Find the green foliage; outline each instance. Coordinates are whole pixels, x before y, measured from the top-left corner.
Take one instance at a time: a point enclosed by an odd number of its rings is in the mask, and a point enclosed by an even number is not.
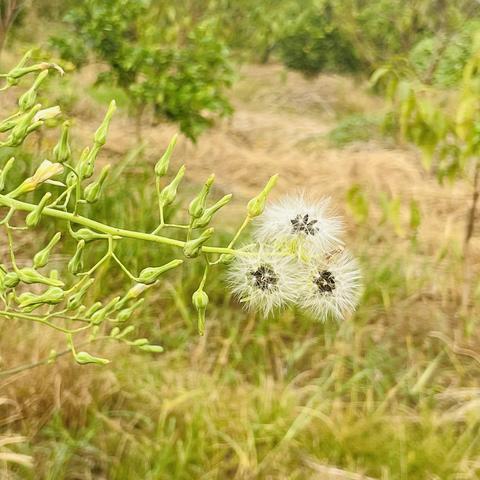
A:
[[[465,66],[472,54],[472,47],[475,33],[480,29],[480,20],[477,19],[465,22],[458,31],[453,33],[447,37],[435,35],[426,38],[418,42],[412,49],[409,54],[409,60],[418,77],[427,80],[431,83],[444,87],[451,87],[456,85],[462,80],[462,73]]]
[[[75,35],[53,38],[52,43],[60,52],[61,56],[80,67],[92,60],[100,61],[108,66],[107,70],[99,74],[97,82],[118,86],[125,91],[136,114],[140,116],[146,107],[150,107],[157,118],[177,122],[184,133],[192,139],[196,139],[203,130],[212,125],[214,117],[228,114],[232,111],[224,92],[233,82],[233,71],[228,50],[218,34],[218,27],[214,21],[208,20],[193,24],[187,19],[181,23],[169,20],[171,12],[161,5],[147,0],[138,1],[134,0],[97,1],[89,0],[78,4],[69,11],[66,19],[74,31]]]
[[[412,48],[417,45],[412,55],[417,58],[420,66],[423,61],[427,60],[428,52],[433,53],[436,48],[432,43],[439,43],[443,45],[444,39],[448,39],[449,47],[444,55],[445,59],[440,69],[439,77],[452,75],[448,70],[455,70],[455,61],[460,61],[468,39],[461,36],[455,37],[455,32],[475,30],[475,22],[471,22],[471,27],[464,27],[464,23],[473,15],[478,15],[479,9],[475,2],[468,0],[438,4],[437,0],[366,0],[323,0],[300,3],[295,13],[291,12],[292,21],[285,21],[285,27],[279,41],[281,57],[286,66],[299,71],[309,76],[315,75],[323,71],[366,71],[370,73],[394,56],[408,56]],[[437,15],[438,8],[443,8],[442,15]]]
[[[314,76],[323,71],[357,71],[361,66],[353,45],[334,21],[332,7],[327,1],[319,8],[309,9],[303,12],[287,27],[279,42],[280,55],[285,65],[289,68],[300,71],[307,76]]]
[[[467,216],[464,243],[465,251],[474,232],[477,204],[480,188],[480,119],[479,114],[480,108],[480,37],[477,33],[473,38],[470,55],[467,61],[461,59],[460,63],[464,63],[461,72],[461,79],[455,90],[447,91],[436,88],[420,80],[408,63],[395,61],[377,70],[371,77],[372,84],[382,84],[386,93],[392,104],[392,112],[395,117],[402,137],[418,146],[421,151],[424,166],[435,173],[439,182],[453,181],[459,178],[471,178],[472,187],[472,199]],[[417,211],[412,210],[412,223],[416,224]]]
[[[337,126],[328,133],[328,139],[335,147],[343,147],[356,141],[367,141],[379,134],[381,122],[380,119],[374,116],[361,114],[354,114],[346,117],[339,122]]]

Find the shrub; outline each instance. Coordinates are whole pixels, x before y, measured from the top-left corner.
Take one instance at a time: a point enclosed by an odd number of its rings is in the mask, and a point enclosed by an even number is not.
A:
[[[182,28],[174,22],[168,22],[168,12],[147,0],[138,1],[134,0],[97,1],[90,0],[79,3],[69,11],[66,19],[73,29],[74,35],[52,38],[52,43],[59,51],[62,57],[81,67],[91,60],[103,62],[109,68],[97,76],[97,83],[109,83],[125,90],[137,118],[137,126],[141,126],[142,113],[146,107],[150,107],[157,118],[176,122],[188,137],[195,140],[201,132],[212,124],[215,117],[231,113],[231,107],[224,93],[233,81],[233,71],[227,47],[217,34],[215,22],[206,20],[195,25]]]

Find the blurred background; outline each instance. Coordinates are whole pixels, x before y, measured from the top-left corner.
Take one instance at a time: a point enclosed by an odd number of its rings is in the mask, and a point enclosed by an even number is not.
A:
[[[275,172],[281,176],[272,198],[302,189],[313,197],[329,196],[348,225],[348,243],[361,261],[365,289],[356,315],[342,323],[321,323],[295,310],[267,318],[243,310],[229,295],[221,269],[210,281],[206,335],[199,338],[190,300],[202,274],[201,265],[193,262],[152,291],[136,323],[138,333],[165,347],[163,355],[140,354],[125,347],[99,346],[113,361],[108,367],[75,365],[71,357],[5,377],[1,371],[44,359],[51,349],[64,350],[63,337],[18,321],[2,320],[0,342],[0,478],[64,480],[253,479],[386,480],[480,479],[480,248],[478,220],[480,132],[480,4],[472,0],[0,0],[0,71],[8,72],[31,47],[36,58],[59,62],[68,74],[48,80],[41,91],[46,103],[58,104],[71,119],[75,154],[89,143],[112,97],[119,104],[100,162],[114,165],[104,200],[90,210],[94,219],[145,231],[156,227],[153,167],[175,132],[181,133],[172,161],[174,168],[187,164],[187,186],[169,214],[181,215],[191,196],[212,171],[217,175],[215,194],[234,193],[234,204],[215,221],[217,239],[226,243],[243,217],[246,203]],[[59,129],[54,125],[16,152],[21,177],[56,144]],[[160,264],[170,252],[127,242],[122,255],[133,268],[147,263]],[[27,258],[55,229],[44,224],[34,235],[22,235],[19,256]],[[127,285],[122,277],[104,272],[97,295],[112,295]],[[6,118],[22,86],[1,96],[0,104]]]

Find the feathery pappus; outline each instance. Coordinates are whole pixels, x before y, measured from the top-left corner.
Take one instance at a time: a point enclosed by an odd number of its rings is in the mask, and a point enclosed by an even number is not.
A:
[[[327,198],[317,201],[307,201],[303,195],[299,194],[294,196],[289,196],[266,207],[262,215],[258,217],[255,227],[254,236],[259,243],[268,243],[277,242],[284,243],[295,242],[299,250],[306,250],[312,254],[330,250],[341,244],[341,236],[343,232],[343,224],[339,217],[329,215],[331,201]]]
[[[322,321],[329,317],[341,320],[353,312],[358,304],[361,287],[361,275],[358,263],[344,248],[342,239],[343,225],[340,217],[330,215],[330,200],[310,201],[303,195],[288,196],[278,202],[267,206],[264,211],[256,220],[253,233],[256,243],[253,247],[236,257],[231,266],[228,277],[233,292],[239,300],[250,308],[258,310],[267,315],[274,310],[293,304]]]
[[[234,294],[240,302],[249,308],[260,310],[267,316],[272,310],[281,308],[296,301],[299,287],[302,280],[293,257],[283,255],[278,252],[262,245],[257,251],[237,256],[230,266],[228,280]]]

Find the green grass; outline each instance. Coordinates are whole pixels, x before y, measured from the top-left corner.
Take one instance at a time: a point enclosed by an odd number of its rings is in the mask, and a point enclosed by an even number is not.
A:
[[[478,367],[472,358],[458,355],[451,347],[425,333],[438,328],[436,321],[443,313],[440,303],[415,301],[416,293],[430,290],[437,267],[425,258],[417,262],[414,248],[382,253],[374,246],[366,247],[373,231],[386,244],[396,241],[391,229],[367,222],[358,228],[358,240],[362,245],[366,289],[358,312],[352,320],[339,325],[333,323],[319,324],[297,311],[266,319],[243,311],[229,295],[221,269],[212,276],[207,288],[210,298],[206,338],[198,337],[190,302],[191,293],[196,289],[202,271],[199,262],[191,262],[182,274],[170,275],[159,289],[150,294],[147,307],[136,321],[137,333],[165,346],[164,355],[141,355],[122,347],[108,350],[113,362],[108,368],[74,366],[70,358],[61,359],[58,366],[45,366],[16,382],[38,382],[38,376],[46,379],[47,388],[38,400],[45,406],[41,413],[29,410],[30,395],[17,393],[17,399],[25,408],[25,420],[14,428],[32,437],[20,450],[35,457],[35,470],[12,467],[8,478],[62,480],[106,478],[110,480],[207,479],[287,479],[326,478],[325,465],[386,480],[479,478],[480,416],[473,400],[460,394],[478,386]],[[107,185],[107,199],[90,210],[94,217],[121,226],[129,224],[139,229],[151,229],[157,221],[146,206],[155,203],[148,163],[137,163],[134,169],[124,168],[124,177]],[[162,262],[171,252],[125,241],[119,253],[132,268],[152,262]],[[71,380],[60,389],[60,397],[54,402],[51,391],[56,368]],[[119,289],[125,286],[119,271],[103,278],[102,289]],[[19,340],[27,334],[20,323],[14,331]],[[175,209],[185,205],[187,199],[183,196]],[[415,261],[421,275],[411,273]],[[229,228],[218,234],[227,239]]]
[[[375,138],[380,138],[380,133],[381,119],[371,115],[366,115],[362,113],[357,113],[345,117],[338,122],[337,126],[328,133],[327,138],[330,144],[335,147],[344,147],[354,142],[365,142]]]
[[[360,306],[355,316],[342,324],[320,323],[295,310],[267,318],[244,311],[232,298],[225,281],[224,268],[212,271],[206,289],[210,298],[206,337],[198,337],[191,296],[198,286],[203,271],[201,260],[188,261],[184,269],[169,273],[159,287],[148,292],[146,305],[134,321],[137,334],[165,347],[163,355],[142,354],[125,347],[96,345],[93,353],[113,359],[108,367],[76,365],[69,356],[0,384],[0,434],[24,434],[28,440],[11,449],[35,457],[34,469],[0,463],[0,478],[19,480],[84,480],[251,479],[351,479],[350,471],[380,480],[473,480],[480,477],[480,441],[478,331],[474,326],[480,312],[480,295],[463,311],[460,300],[464,278],[462,261],[452,242],[434,247],[406,234],[404,208],[401,198],[363,190],[360,185],[347,185],[346,190],[355,231],[354,252],[360,256],[365,286]],[[81,211],[112,225],[150,231],[156,226],[155,193],[152,175],[153,159],[132,156],[108,158],[114,167],[104,200]],[[22,363],[48,355],[49,348],[64,349],[63,338],[38,327],[10,321],[3,323],[0,344],[2,367],[8,362]],[[161,264],[182,252],[122,239],[116,252],[134,272],[148,265]],[[330,135],[338,147],[376,135],[378,123],[366,115],[347,117]],[[19,257],[24,260],[48,238],[57,225],[43,221],[34,235],[20,233]],[[95,295],[112,296],[130,285],[118,268],[102,272]],[[18,165],[8,180],[14,185],[31,172],[34,143],[24,150],[6,152],[0,163],[15,153]],[[215,223],[217,243],[227,243],[240,219],[223,212]],[[185,207],[200,185],[185,183],[183,193],[166,217],[185,218]],[[55,261],[60,265],[75,245],[67,240]],[[111,98],[111,91],[91,93],[100,102]],[[93,254],[100,254],[101,247],[91,246]],[[332,468],[346,472],[334,476]],[[213,191],[215,199],[225,193]]]

